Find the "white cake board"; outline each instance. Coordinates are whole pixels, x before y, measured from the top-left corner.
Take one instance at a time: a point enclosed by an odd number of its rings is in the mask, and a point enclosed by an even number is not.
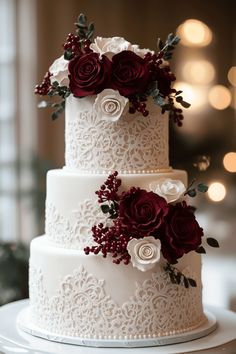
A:
[[[119,339],[92,339],[76,337],[61,335],[44,330],[40,328],[31,322],[30,311],[30,307],[28,306],[22,309],[18,316],[17,321],[18,327],[22,330],[34,336],[53,341],[61,343],[77,345],[84,346],[96,347],[111,348],[134,348],[156,346],[160,346],[181,343],[194,340],[205,336],[216,330],[217,324],[215,316],[209,312],[204,312],[208,320],[207,322],[195,329],[184,333],[168,336],[158,337],[154,338],[138,339],[127,339],[123,340]]]
[[[16,323],[17,318],[22,310],[28,306],[28,300],[22,300],[4,306],[0,308],[0,353],[9,354],[17,353],[38,354],[126,354],[187,354],[191,353],[204,354],[231,354],[236,353],[236,314],[230,311],[215,307],[208,307],[207,310],[211,312],[216,318],[218,326],[212,333],[204,337],[184,343],[161,346],[157,347],[135,348],[95,348],[63,344],[43,339],[30,335],[19,329]]]

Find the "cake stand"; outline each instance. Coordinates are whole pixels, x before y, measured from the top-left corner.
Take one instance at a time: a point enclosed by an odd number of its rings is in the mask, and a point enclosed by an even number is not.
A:
[[[17,319],[20,312],[28,306],[29,300],[23,300],[11,303],[0,308],[0,354],[11,354],[15,353],[30,354],[105,354],[179,354],[188,354],[192,353],[199,354],[236,354],[236,314],[230,311],[223,309],[210,306],[206,309],[216,317],[218,326],[215,331],[204,337],[184,343],[160,346],[156,347],[136,348],[95,348],[66,344],[58,343],[35,337],[20,330],[17,324]]]

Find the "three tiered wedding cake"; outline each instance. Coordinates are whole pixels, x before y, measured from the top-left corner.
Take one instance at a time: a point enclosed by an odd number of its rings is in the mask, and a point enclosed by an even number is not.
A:
[[[132,45],[121,37],[92,39],[93,24],[87,25],[85,16],[80,14],[77,25],[77,35],[70,34],[64,46],[64,56],[56,60],[50,68],[42,85],[35,87],[38,94],[59,95],[63,100],[51,105],[56,108],[53,119],[65,108],[65,165],[63,169],[49,171],[47,175],[46,230],[45,235],[34,239],[31,244],[30,269],[30,296],[29,325],[23,329],[34,334],[54,340],[80,344],[102,346],[138,346],[178,342],[185,340],[183,334],[194,334],[191,338],[205,334],[208,321],[202,306],[201,257],[199,252],[204,232],[195,219],[194,210],[186,203],[186,196],[189,192],[186,171],[172,169],[169,165],[168,152],[168,118],[164,112],[169,111],[171,118],[180,125],[183,117],[181,109],[175,106],[176,101],[187,107],[180,93],[171,87],[174,77],[166,60],[170,58],[179,37],[170,34],[165,44],[161,43],[158,53]],[[203,191],[204,184],[197,188]]]

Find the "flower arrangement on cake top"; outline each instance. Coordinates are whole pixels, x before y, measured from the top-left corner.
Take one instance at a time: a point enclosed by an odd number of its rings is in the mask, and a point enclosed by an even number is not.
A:
[[[121,37],[104,38],[100,37],[93,38],[94,27],[93,23],[87,23],[86,15],[80,14],[77,21],[75,34],[69,34],[63,47],[65,52],[60,58],[56,59],[47,72],[41,85],[36,86],[35,93],[40,95],[59,96],[62,101],[52,102],[41,101],[40,107],[52,106],[55,110],[52,115],[53,120],[64,110],[66,98],[70,95],[80,98],[92,95],[97,95],[94,104],[98,113],[106,120],[117,121],[125,110],[131,113],[140,112],[144,117],[149,115],[147,100],[149,96],[161,109],[162,113],[168,111],[171,119],[181,127],[183,116],[181,108],[175,106],[176,101],[186,109],[190,106],[182,97],[182,91],[176,91],[172,86],[176,76],[171,72],[168,60],[172,58],[173,51],[180,39],[173,34],[169,34],[165,43],[158,39],[158,49],[156,53],[148,49],[141,49],[137,44],[133,45]]]
[[[196,286],[194,279],[187,277],[183,274],[173,265],[177,263],[180,258],[191,251],[195,251],[199,253],[205,253],[205,249],[202,245],[202,240],[204,235],[203,230],[199,225],[194,215],[195,209],[186,203],[186,195],[191,197],[195,196],[197,192],[207,192],[207,185],[201,183],[195,186],[193,182],[187,189],[180,180],[173,180],[169,178],[160,178],[150,184],[148,190],[134,187],[119,194],[118,192],[121,185],[121,179],[118,178],[118,172],[113,172],[96,193],[103,213],[107,214],[112,221],[106,224],[100,223],[92,227],[92,233],[94,241],[94,246],[84,248],[85,255],[92,253],[96,254],[101,253],[105,259],[109,253],[113,257],[113,263],[119,264],[122,262],[126,265],[130,263],[141,271],[146,271],[156,266],[160,261],[162,256],[166,262],[165,269],[169,274],[172,282],[178,284],[183,283],[185,287]],[[208,237],[206,241],[211,247],[219,247],[218,242],[213,238]]]

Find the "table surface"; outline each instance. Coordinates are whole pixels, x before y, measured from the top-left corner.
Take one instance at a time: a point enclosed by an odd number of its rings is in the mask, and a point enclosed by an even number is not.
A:
[[[16,323],[17,317],[20,311],[28,305],[28,300],[21,300],[4,306],[0,308],[0,354],[11,354],[15,353],[30,354],[113,354],[182,354],[188,354],[192,353],[197,354],[236,354],[236,314],[227,310],[215,307],[206,308],[217,317],[218,327],[214,332],[207,336],[190,342],[167,346],[143,348],[96,348],[77,346],[53,342],[32,336],[18,329]]]

